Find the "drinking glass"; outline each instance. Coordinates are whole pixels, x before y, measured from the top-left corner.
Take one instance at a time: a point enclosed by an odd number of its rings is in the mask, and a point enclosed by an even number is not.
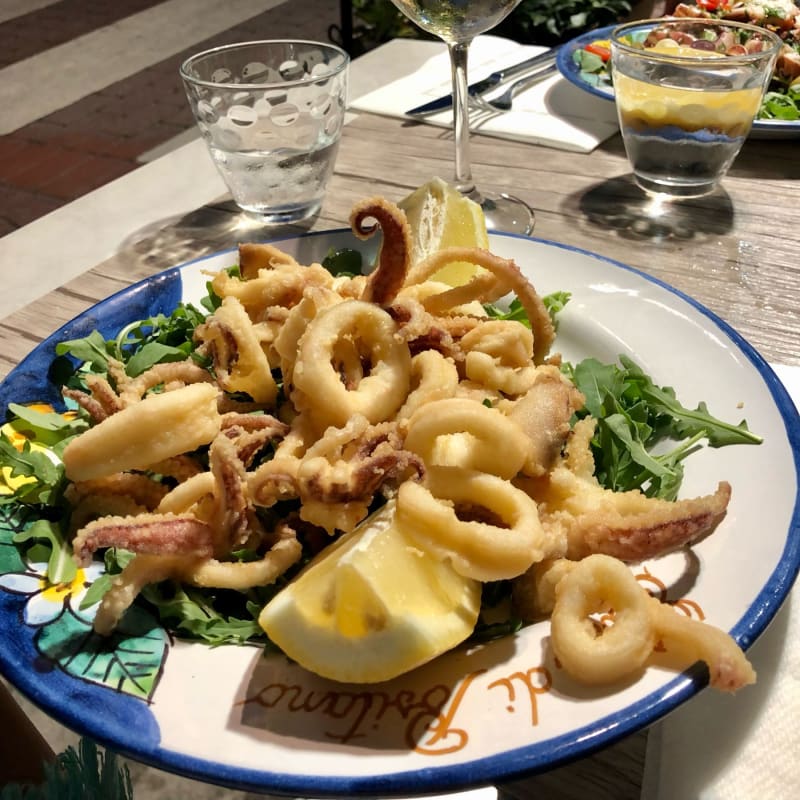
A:
[[[349,56],[336,46],[312,41],[268,40],[231,44],[194,54],[181,65],[180,72],[195,119],[215,164],[237,205],[264,225],[293,224],[317,214],[334,167],[345,112]]]
[[[673,198],[698,197],[712,192],[738,155],[759,109],[782,43],[778,36],[762,27],[727,21],[695,18],[648,20],[621,25],[611,33],[612,75],[622,137],[636,183],[646,191]]]
[[[451,63],[455,150],[455,185],[458,190],[478,203],[482,207],[488,228],[497,230],[524,233],[531,233],[534,222],[534,212],[519,199],[506,194],[497,195],[479,191],[472,178],[469,148],[469,118],[467,68],[469,46],[474,37],[493,28],[513,10],[520,0],[392,0],[395,6],[421,28],[441,38],[447,45]]]

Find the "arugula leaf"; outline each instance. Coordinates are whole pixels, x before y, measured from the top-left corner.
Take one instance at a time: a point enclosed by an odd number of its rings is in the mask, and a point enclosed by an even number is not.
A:
[[[515,297],[511,302],[506,310],[494,304],[484,304],[484,309],[489,317],[493,319],[516,321],[530,328],[531,324],[520,300]],[[571,298],[571,293],[564,291],[560,291],[543,296],[542,300],[555,328],[558,324],[557,316],[564,308]]]
[[[24,543],[32,541],[42,541],[49,545],[50,555],[48,560],[47,577],[50,584],[70,583],[75,577],[77,573],[77,565],[73,556],[72,547],[66,540],[58,523],[40,519],[34,522],[26,529],[14,535],[13,539],[14,543]]]
[[[10,423],[12,428],[29,438],[52,449],[56,445],[77,435],[87,428],[88,424],[84,419],[74,416],[67,416],[58,412],[52,412],[40,411],[35,408],[15,403],[9,403],[8,410],[16,417]]]
[[[187,342],[184,346],[180,347],[171,346],[157,342],[148,342],[139,349],[128,361],[126,365],[126,371],[131,377],[135,377],[143,373],[156,364],[168,362],[184,361],[191,353],[191,344]]]
[[[160,618],[167,626],[192,638],[199,639],[212,646],[231,643],[242,644],[266,638],[255,617],[245,607],[243,616],[224,613],[217,609],[215,601],[218,593],[182,586],[173,582],[166,582],[148,586],[142,591],[142,595],[157,608]],[[236,593],[240,600],[243,595]]]
[[[331,247],[322,261],[322,266],[324,267],[335,276],[353,276],[361,274],[363,263],[362,254],[358,251],[351,248],[344,248],[337,250]]]
[[[760,444],[764,439],[749,430],[746,421],[742,420],[737,426],[715,418],[709,412],[705,402],[701,402],[696,409],[692,410],[685,407],[678,401],[672,388],[656,386],[640,367],[626,356],[620,356],[620,361],[627,372],[627,378],[636,385],[643,399],[660,414],[668,416],[672,419],[676,438],[682,438],[700,433],[706,437],[710,446],[717,447],[733,444]]]
[[[496,305],[492,304],[485,304],[484,308],[488,316],[493,319],[506,321],[504,320],[516,321],[530,328],[531,324],[523,307],[519,299],[515,297],[511,302],[507,310],[503,309]]]
[[[191,304],[179,304],[169,316],[162,314],[134,322],[122,329],[113,342],[114,355],[126,364],[126,371],[130,376],[135,377],[156,364],[171,361],[183,360],[192,355],[195,349],[194,340],[194,330],[206,319],[206,314]]]
[[[542,299],[546,309],[547,309],[554,327],[558,328],[558,314],[564,309],[571,298],[571,293],[566,291],[559,291],[545,295]]]
[[[672,388],[657,386],[643,370],[628,357],[620,356],[620,365],[604,364],[591,357],[573,365],[564,364],[564,369],[587,400],[578,417],[589,414],[598,421],[592,444],[596,477],[603,486],[618,491],[640,489],[650,496],[672,499],[676,497],[683,478],[683,461],[704,440],[713,447],[735,444],[757,444],[763,439],[749,431],[744,421],[734,425],[718,419],[710,414],[705,403],[700,403],[696,410],[688,409],[679,402]],[[666,440],[676,442],[675,446],[663,453],[654,454],[656,445]]]
[[[64,472],[63,466],[53,462],[46,452],[32,449],[30,441],[24,441],[21,451],[17,449],[5,433],[0,433],[0,467],[7,468],[11,479],[23,477],[34,479],[29,481],[22,481],[14,487],[8,486],[8,479],[5,482],[11,493],[0,495],[0,504],[15,502],[33,503],[49,505],[54,504],[60,497],[60,490]]]
[[[95,330],[85,338],[61,342],[56,345],[56,354],[60,356],[70,355],[80,362],[85,362],[94,372],[107,372],[109,351],[107,343],[99,332]]]

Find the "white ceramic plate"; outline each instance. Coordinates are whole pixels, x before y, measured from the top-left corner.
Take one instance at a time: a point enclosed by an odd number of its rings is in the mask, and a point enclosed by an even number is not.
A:
[[[603,99],[614,100],[613,84],[605,76],[600,80],[594,75],[582,72],[573,57],[574,53],[594,41],[607,39],[615,26],[611,25],[581,34],[563,45],[559,50],[557,57],[557,66],[562,76],[579,88]],[[789,121],[769,119],[754,120],[750,135],[752,139],[792,139],[800,137],[800,121]]]
[[[367,687],[337,685],[312,676],[278,656],[267,658],[255,647],[209,647],[173,641],[154,623],[132,619],[124,636],[108,644],[94,638],[74,596],[41,593],[37,565],[22,563],[9,539],[17,521],[8,514],[0,538],[0,669],[11,682],[61,722],[143,762],[201,779],[249,789],[316,797],[431,793],[487,784],[550,768],[593,751],[652,722],[692,696],[707,680],[701,665],[679,676],[656,665],[631,682],[608,689],[588,689],[569,680],[552,660],[546,622],[479,649],[455,651],[410,674],[383,685]],[[670,600],[683,596],[747,648],[763,630],[790,589],[800,562],[797,502],[800,426],[795,408],[771,369],[745,341],[702,306],[646,275],[587,252],[527,238],[493,235],[490,244],[497,253],[515,258],[541,293],[568,290],[573,297],[562,315],[556,347],[571,361],[590,355],[612,362],[620,352],[632,357],[661,384],[672,385],[688,406],[705,400],[713,414],[733,422],[745,418],[764,444],[703,450],[688,459],[684,495],[710,493],[723,478],[734,486],[729,513],[715,533],[695,547],[693,559],[678,553],[642,566],[672,589]],[[98,326],[109,336],[127,321],[172,308],[179,298],[196,301],[204,291],[204,272],[235,264],[235,253],[223,253],[166,272],[106,300],[49,338],[0,385],[0,403],[56,397],[45,378],[55,342],[81,335]],[[306,236],[282,243],[304,263],[323,258],[330,246],[357,246],[347,231]]]

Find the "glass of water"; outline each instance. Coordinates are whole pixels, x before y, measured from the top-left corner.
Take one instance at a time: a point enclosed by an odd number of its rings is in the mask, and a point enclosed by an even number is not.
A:
[[[307,219],[318,212],[335,163],[346,106],[349,58],[346,52],[333,45],[309,41],[275,40],[230,44],[193,55],[181,65],[180,72],[194,116],[211,155],[236,204],[250,216],[265,224],[291,224]]]
[[[623,141],[637,184],[649,192],[675,197],[698,197],[712,192],[733,162],[750,131],[768,85],[781,44],[779,37],[764,28],[728,21],[697,18],[678,18],[634,22],[615,28],[611,36],[612,79]]]

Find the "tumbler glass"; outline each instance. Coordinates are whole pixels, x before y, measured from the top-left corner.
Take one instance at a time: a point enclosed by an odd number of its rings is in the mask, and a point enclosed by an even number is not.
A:
[[[760,106],[782,43],[778,36],[764,28],[730,21],[696,18],[676,18],[640,21],[619,26],[611,34],[612,76],[622,137],[636,182],[645,190],[674,197],[698,197],[713,191],[740,151]]]
[[[181,65],[180,72],[195,119],[217,168],[238,207],[264,224],[290,224],[309,218],[319,211],[327,185],[333,172],[346,107],[349,58],[346,52],[333,45],[310,41],[274,40],[230,44],[193,55]]]

